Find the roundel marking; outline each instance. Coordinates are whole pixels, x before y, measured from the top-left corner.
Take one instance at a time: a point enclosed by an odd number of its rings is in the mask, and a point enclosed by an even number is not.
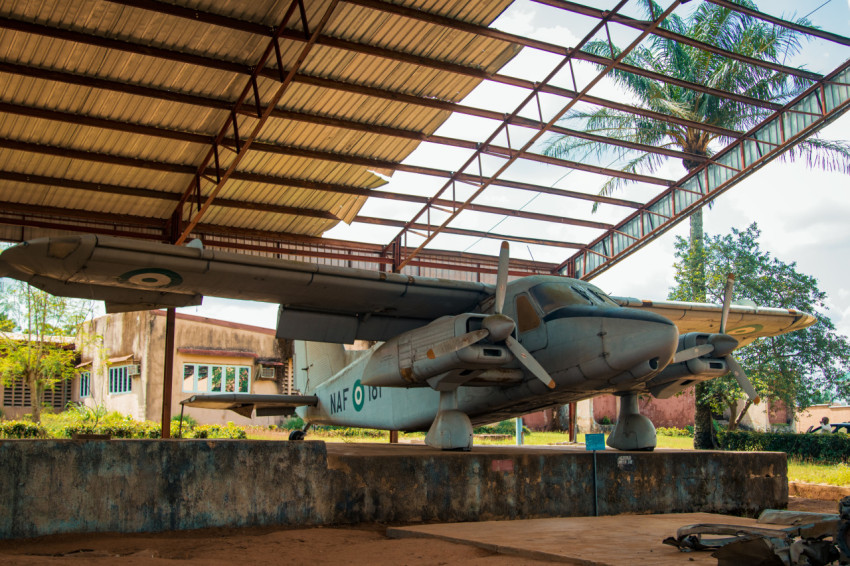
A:
[[[353,401],[354,407],[357,412],[361,411],[364,405],[365,401],[365,391],[363,386],[360,381],[361,380],[356,380],[354,384],[352,393],[353,397]]]
[[[119,282],[145,288],[155,289],[159,289],[171,287],[181,284],[183,280],[179,274],[171,270],[156,268],[144,268],[127,272],[118,277]]]
[[[744,326],[727,331],[726,334],[733,336],[737,336],[755,333],[763,329],[763,325],[754,324],[750,325]]]

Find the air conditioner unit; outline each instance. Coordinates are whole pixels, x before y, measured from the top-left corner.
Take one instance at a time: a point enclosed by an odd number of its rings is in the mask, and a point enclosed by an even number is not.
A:
[[[275,367],[261,367],[258,378],[261,379],[275,379]]]
[[[139,376],[140,374],[140,366],[139,364],[129,365],[127,372],[127,375],[132,377],[133,376]]]

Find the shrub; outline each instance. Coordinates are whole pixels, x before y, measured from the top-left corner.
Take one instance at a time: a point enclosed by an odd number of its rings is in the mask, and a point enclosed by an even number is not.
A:
[[[39,425],[29,421],[19,420],[13,420],[11,421],[5,421],[0,423],[0,437],[5,438],[15,438],[19,439],[28,438],[43,438],[47,437],[47,432],[45,428]]]
[[[505,420],[493,425],[488,425],[476,427],[473,430],[474,434],[501,434],[516,435],[516,424],[515,420]],[[531,432],[529,428],[523,425],[523,434],[530,434]]]
[[[601,425],[611,425],[616,423],[611,419],[611,418],[607,416],[604,416],[599,419],[598,424]]]
[[[672,436],[689,437],[693,437],[693,427],[680,428],[674,427],[660,427],[656,429],[657,435],[664,436]]]
[[[304,420],[297,416],[292,416],[287,419],[281,426],[282,429],[292,430],[299,429],[303,429],[305,425]]]
[[[771,451],[784,452],[790,456],[804,460],[828,464],[850,461],[850,436],[841,434],[801,434],[769,433],[742,431],[729,432],[721,430],[718,435],[718,443],[723,450],[754,451]]]
[[[193,417],[189,415],[182,415],[182,426],[184,430],[190,428],[194,428],[198,426],[198,421]],[[174,415],[171,420],[174,426],[180,426],[181,419],[181,415]]]
[[[246,439],[247,435],[244,428],[229,423],[226,425],[200,425],[185,433],[184,438],[209,439],[221,438]]]

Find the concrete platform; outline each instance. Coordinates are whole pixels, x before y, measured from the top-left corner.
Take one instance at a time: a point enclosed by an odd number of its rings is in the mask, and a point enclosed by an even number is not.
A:
[[[389,528],[386,534],[391,538],[414,538],[435,539],[470,545],[490,551],[518,557],[587,566],[629,566],[640,564],[663,566],[686,565],[717,565],[717,559],[711,557],[712,551],[682,553],[676,548],[661,543],[664,538],[675,535],[678,528],[687,525],[701,523],[716,523],[740,525],[756,525],[756,520],[725,515],[701,513],[658,515],[539,519],[503,522],[493,521],[473,523],[460,523]]]
[[[147,532],[204,528],[284,525],[288,526],[477,521],[642,513],[707,512],[754,515],[764,508],[784,508],[788,500],[787,465],[784,453],[738,453],[661,450],[653,453],[602,451],[595,456],[577,447],[476,447],[470,452],[442,452],[422,445],[220,440],[122,440],[100,441],[54,440],[35,441],[5,440],[0,441],[0,538],[19,538],[70,532]]]

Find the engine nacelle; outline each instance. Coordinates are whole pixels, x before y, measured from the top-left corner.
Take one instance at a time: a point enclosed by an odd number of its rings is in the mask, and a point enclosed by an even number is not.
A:
[[[679,339],[678,352],[704,344],[711,344],[715,347],[714,351],[703,356],[677,363],[671,363],[658,375],[647,382],[646,386],[654,397],[661,399],[669,398],[694,383],[723,376],[731,371],[723,356],[730,353],[737,347],[738,341],[733,337],[726,334],[714,333],[715,334],[693,332],[681,335]]]
[[[442,317],[421,328],[406,332],[389,340],[379,347],[372,356],[364,372],[363,385],[397,387],[427,386],[427,379],[455,370],[466,370],[472,373],[503,366],[514,359],[505,346],[488,344],[486,340],[461,349],[456,352],[431,359],[427,354],[430,349],[441,342],[482,328],[482,322],[486,315],[468,314]]]

